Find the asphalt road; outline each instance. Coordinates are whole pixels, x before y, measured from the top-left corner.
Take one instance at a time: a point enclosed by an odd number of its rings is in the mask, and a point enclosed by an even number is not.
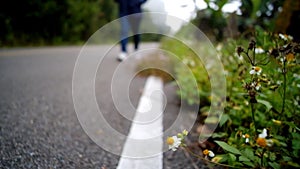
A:
[[[83,130],[77,118],[72,101],[72,77],[76,59],[79,54],[81,47],[49,47],[51,48],[2,49],[0,52],[0,110],[0,168],[102,168],[100,167],[114,168],[117,166],[119,157],[103,150],[91,140]],[[129,131],[130,121],[124,121],[113,106],[113,101],[100,91],[106,89],[110,84],[110,80],[98,81],[96,83],[96,92],[99,103],[105,113],[109,111],[110,115],[106,116],[116,129],[125,134]],[[133,104],[137,105],[139,96],[145,80],[144,78],[135,78],[131,91],[132,95],[131,99]],[[115,59],[118,49],[114,49],[105,61],[108,66],[104,68],[107,73],[107,79],[111,79],[109,77],[119,63]],[[90,52],[103,52],[100,46],[92,46]],[[125,74],[132,70],[125,70]]]
[[[77,57],[80,53],[81,47],[73,47],[22,48],[8,49],[0,49],[0,168],[99,168],[103,169],[108,168],[116,168],[120,157],[102,149],[90,138],[82,128],[79,122],[74,108],[72,96],[72,78]],[[131,122],[118,113],[113,100],[107,91],[110,90],[113,75],[120,63],[116,59],[119,48],[115,47],[108,53],[99,69],[95,79],[95,94],[99,105],[106,119],[114,129],[125,135],[128,133]],[[168,152],[164,154],[164,168],[195,168],[195,164],[201,164],[199,161],[187,158],[184,153],[180,152]],[[168,102],[163,125],[169,127],[176,117],[171,114],[177,111],[177,102],[175,98],[174,92],[174,87],[166,87]],[[129,94],[129,98],[133,106],[137,106],[146,78],[135,76],[130,85]],[[107,46],[92,46],[87,49],[95,55],[103,53]],[[134,63],[119,72],[124,73],[124,78],[135,73],[135,68]],[[156,48],[157,44],[149,43],[151,44],[143,44],[141,48]],[[114,87],[122,91],[123,85],[121,83]]]

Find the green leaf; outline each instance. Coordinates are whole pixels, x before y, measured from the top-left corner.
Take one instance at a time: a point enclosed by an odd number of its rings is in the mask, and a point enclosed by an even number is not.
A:
[[[220,159],[220,160],[216,162],[221,163],[228,161],[228,155],[226,154],[222,154],[218,155],[215,157]]]
[[[213,116],[206,118],[205,123],[215,124],[219,122],[219,118],[215,117],[216,116]]]
[[[283,156],[283,160],[286,161],[291,161],[293,159],[291,157],[287,156]]]
[[[221,127],[230,119],[229,115],[225,114],[223,114],[220,119],[219,126]]]
[[[251,18],[253,19],[257,18],[256,13],[259,9],[261,4],[261,1],[259,0],[251,0],[251,1],[253,5],[253,7],[251,13]]]
[[[300,127],[299,129],[293,122],[285,122],[285,124],[287,124],[291,127],[296,129],[296,130],[300,131]]]
[[[271,154],[270,152],[269,158],[271,161],[275,161],[276,159],[276,154],[272,152]]]
[[[300,142],[300,134],[296,133],[292,133],[293,139],[299,140]]]
[[[250,159],[250,160],[254,161],[255,158],[254,154],[254,150],[250,149],[251,148],[246,148],[243,152],[242,150],[243,155]]]
[[[300,144],[299,140],[292,140],[292,148],[295,150],[300,150]]]
[[[244,164],[253,168],[255,168],[255,164],[254,164],[251,162],[243,162]]]
[[[221,141],[215,141],[217,144],[225,150],[234,154],[242,155],[241,154],[241,152],[237,149],[234,147],[229,145],[225,142]]]
[[[250,160],[250,159],[244,156],[240,156],[239,159],[239,161],[244,162],[249,162]]]
[[[229,160],[233,162],[236,161],[236,156],[233,154],[229,153],[228,156],[229,154],[228,158],[229,156]]]
[[[293,167],[290,168],[294,167],[297,168],[299,168],[300,166],[298,163],[290,161],[288,161],[288,165]]]
[[[218,133],[213,133],[211,137],[214,138],[223,138],[228,136],[229,135],[225,132],[222,132]]]
[[[262,104],[266,106],[268,112],[269,111],[270,111],[273,106],[272,106],[270,102],[263,100],[257,99],[257,102]]]
[[[269,162],[268,164],[275,169],[280,169],[280,165],[278,163],[274,162]]]

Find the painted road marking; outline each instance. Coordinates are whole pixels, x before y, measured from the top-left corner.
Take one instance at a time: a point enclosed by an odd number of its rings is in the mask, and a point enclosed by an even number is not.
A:
[[[163,126],[162,121],[163,123],[163,83],[161,79],[157,77],[151,76],[147,78],[143,93],[139,101],[138,107],[128,135],[127,139],[123,148],[122,155],[119,162],[117,169],[162,169],[163,164],[162,160],[163,160],[162,152],[163,146],[163,140],[162,136]]]

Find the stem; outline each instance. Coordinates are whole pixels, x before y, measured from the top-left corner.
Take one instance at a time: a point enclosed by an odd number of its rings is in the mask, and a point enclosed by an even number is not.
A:
[[[261,166],[263,166],[263,159],[265,151],[265,149],[263,149],[263,151],[261,155]]]
[[[283,83],[283,93],[282,108],[281,113],[284,113],[285,109],[286,95],[286,80],[287,82],[286,77],[286,72],[287,74],[286,67],[286,62],[284,59],[283,72],[283,78],[284,76]]]
[[[249,53],[249,49],[248,48],[247,52],[244,52],[247,57],[248,58],[251,65],[254,66],[254,64],[248,53]]]
[[[255,51],[256,48],[254,46],[253,51],[253,65],[257,65],[256,64],[255,60],[256,62]]]
[[[256,123],[255,118],[255,112],[254,103],[250,103],[251,105],[252,118],[254,126],[255,132],[257,133]]]

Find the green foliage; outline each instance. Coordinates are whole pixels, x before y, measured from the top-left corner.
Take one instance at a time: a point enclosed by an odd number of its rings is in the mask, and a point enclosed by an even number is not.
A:
[[[39,1],[35,0],[27,1],[18,1],[12,0],[10,1],[4,1],[0,8],[0,25],[1,29],[0,34],[1,38],[0,43],[1,46],[26,45],[35,45],[69,43],[75,43],[86,40],[99,28],[116,17],[116,5],[113,1],[99,0],[88,0],[90,1],[82,0],[55,0]]]
[[[300,168],[298,161],[300,154],[300,99],[299,95],[300,91],[300,44],[295,42],[287,35],[269,33],[257,28],[255,33],[251,39],[243,39],[235,40],[229,39],[218,45],[217,50],[226,71],[227,89],[227,100],[224,113],[219,119],[219,126],[211,138],[219,146],[217,155],[211,161],[228,165],[239,168]],[[195,78],[197,82],[200,83],[199,93],[209,93],[209,82],[201,79],[204,76],[198,76],[206,73],[205,68],[198,65],[192,68],[194,76],[190,77],[184,76],[184,70],[177,68],[175,80],[183,82],[184,86],[181,90],[183,99],[195,99],[189,95],[194,89],[184,89],[189,87],[189,78]],[[171,42],[168,41],[164,43],[173,51],[180,55],[185,63],[189,63],[194,62],[193,57],[189,57],[187,48],[176,44],[179,42]],[[201,109],[202,113],[210,107],[209,103]],[[207,121],[214,121],[214,119],[210,119]]]
[[[185,100],[191,105],[194,104],[200,104],[201,99],[201,104],[205,104],[209,101],[210,91],[210,83],[206,83],[210,80],[204,66],[201,61],[190,48],[178,41],[173,39],[164,38],[162,42],[161,48],[167,51],[171,51],[176,57],[176,59],[172,58],[175,65],[174,70],[177,78],[176,79],[178,84],[182,84],[181,88],[178,92],[178,95]],[[204,42],[202,45],[203,51],[203,55],[206,55],[208,53],[203,49],[206,49]],[[196,79],[196,86],[192,82]]]
[[[286,35],[281,35],[268,33],[258,29],[252,41],[247,44],[247,40],[233,41],[229,40],[225,44],[220,52],[225,67],[228,71],[227,81],[229,89],[227,106],[225,112],[229,117],[224,126],[224,120],[218,129],[222,132],[223,130],[228,132],[229,137],[223,137],[224,142],[215,141],[225,152],[230,158],[223,160],[227,165],[249,167],[283,168],[300,167],[295,160],[299,158],[299,131],[298,127],[300,118],[298,92],[299,94],[299,70],[300,44],[295,43]],[[260,139],[260,133],[262,128],[268,128],[268,133],[265,138]],[[255,75],[254,67],[260,67],[262,72]],[[233,147],[237,148],[242,154],[234,156],[230,153],[237,154]],[[249,135],[249,142],[246,142],[245,134]],[[261,144],[261,140],[271,144]],[[234,157],[238,160],[235,162],[231,161]],[[233,53],[235,47],[238,54]],[[238,47],[237,42],[242,46]]]
[[[207,36],[210,36],[210,39],[215,38],[215,40],[220,41],[223,39],[224,35],[223,36],[224,29],[227,25],[225,16],[223,12],[222,11],[223,6],[229,1],[227,0],[215,0],[217,1],[204,0],[207,5],[207,9],[201,10],[197,12],[197,16],[196,19],[194,19],[193,23],[199,27],[202,31],[204,31]]]
[[[241,5],[238,10],[237,14],[230,14],[222,12],[222,8],[228,3],[232,2],[232,0],[204,0],[208,7],[197,11],[197,15],[193,22],[196,25],[212,40],[220,42],[225,38],[229,36],[234,36],[239,33],[247,34],[253,30],[254,26],[258,26],[270,31],[274,31],[276,27],[275,28],[275,24],[276,20],[282,9],[284,1],[272,0],[241,0]],[[282,17],[283,22],[288,18]],[[282,31],[280,32],[284,32],[287,30],[276,29]],[[283,27],[277,24],[277,27]],[[228,33],[228,28],[230,30]],[[290,21],[286,21],[288,23]]]
[[[215,141],[217,144],[225,150],[231,153],[241,155],[241,152],[237,149],[234,147],[229,145],[225,142],[221,141]]]
[[[250,28],[250,29],[253,28],[253,25],[259,26],[269,30],[269,31],[273,31],[274,30],[275,20],[277,17],[279,9],[283,6],[283,1],[273,0],[241,0],[242,4],[240,8],[242,14],[239,21],[239,27],[241,32],[245,31]]]

